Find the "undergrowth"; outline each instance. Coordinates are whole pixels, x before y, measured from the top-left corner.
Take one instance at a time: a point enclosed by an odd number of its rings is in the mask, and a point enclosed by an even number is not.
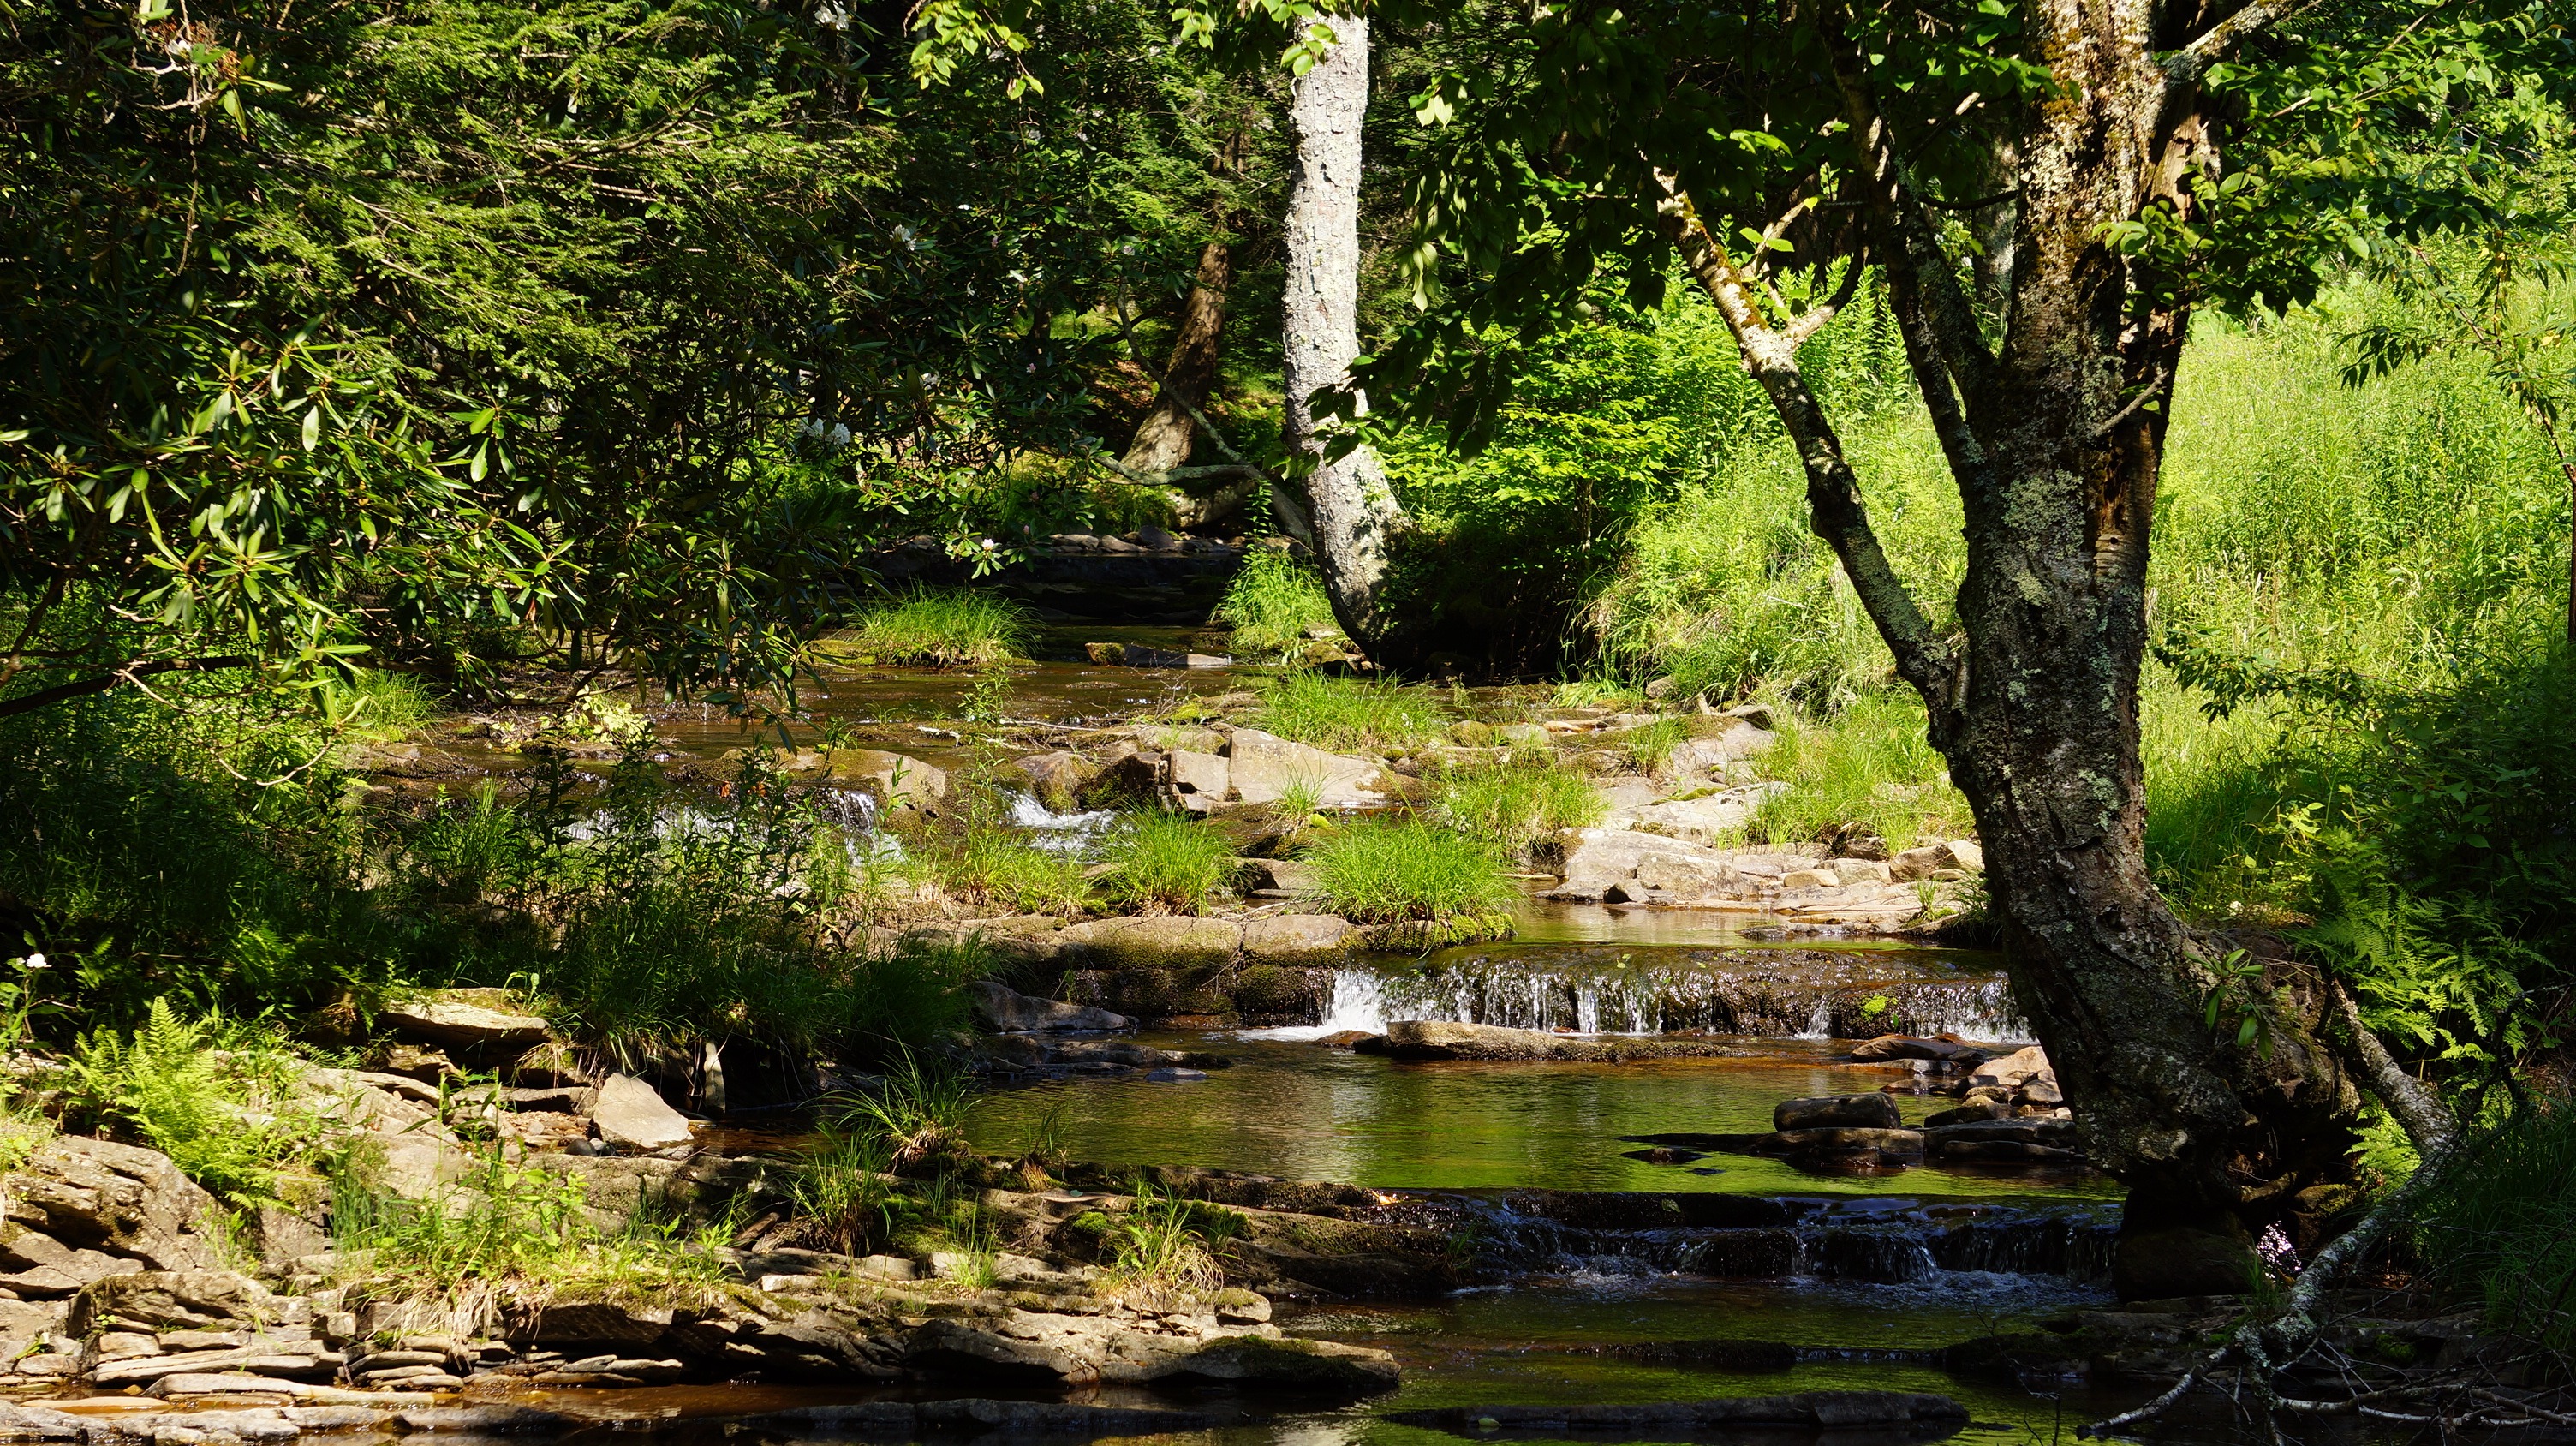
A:
[[[1464,836],[1424,819],[1360,820],[1319,835],[1307,855],[1318,871],[1317,895],[1330,910],[1360,923],[1385,923],[1502,911],[1518,900],[1502,848],[1483,839]]]

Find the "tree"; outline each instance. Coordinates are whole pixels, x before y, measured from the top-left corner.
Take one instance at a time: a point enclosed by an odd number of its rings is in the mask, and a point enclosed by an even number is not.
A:
[[[2196,305],[2297,301],[2349,251],[2457,218],[2511,136],[2465,120],[2487,96],[2564,94],[2566,39],[2536,9],[2466,4],[2251,4],[1794,0],[1789,4],[1644,9],[1585,4],[1533,14],[1496,34],[1486,64],[1459,68],[1416,98],[1417,113],[1457,139],[1414,183],[1415,212],[1459,293],[1360,370],[1363,381],[1469,440],[1488,433],[1510,383],[1487,328],[1542,332],[1579,313],[1582,288],[1607,269],[1651,301],[1674,267],[1711,297],[1803,462],[1810,513],[1914,691],[1978,821],[2018,999],[2048,1048],[2099,1160],[2130,1186],[2118,1283],[2130,1295],[2233,1289],[2253,1266],[2246,1233],[2289,1213],[2301,1188],[2342,1170],[2357,1100],[2352,1041],[2313,976],[2218,947],[2181,923],[2156,892],[2144,862],[2137,687],[2149,631],[2145,571],[2168,406]],[[1841,439],[1802,371],[1799,350],[1853,295],[1867,267],[1883,271],[1922,398],[1965,505],[1966,574],[1953,608],[1929,608],[1884,556]],[[1978,232],[2011,237],[1981,259],[1996,305],[1981,312],[1964,257]]]
[[[1360,253],[1358,226],[1362,129],[1369,85],[1369,20],[1357,12],[1332,13],[1312,38],[1323,50],[1294,80],[1291,111],[1295,157],[1285,223],[1286,277],[1283,304],[1285,442],[1291,457],[1307,468],[1304,485],[1317,561],[1338,621],[1349,636],[1373,647],[1387,640],[1391,627],[1381,608],[1390,543],[1402,520],[1383,466],[1367,444],[1330,446],[1312,402],[1317,393],[1348,389],[1351,363],[1359,353],[1357,326]]]

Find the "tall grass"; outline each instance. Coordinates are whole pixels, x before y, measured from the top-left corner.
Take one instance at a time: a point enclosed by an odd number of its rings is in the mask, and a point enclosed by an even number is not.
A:
[[[1481,839],[1463,836],[1429,821],[1410,818],[1356,822],[1325,836],[1311,847],[1309,857],[1318,870],[1318,896],[1333,911],[1360,923],[1386,923],[1496,912],[1510,907],[1517,899],[1502,849]]]
[[[1024,657],[1033,629],[1026,610],[1005,598],[974,590],[919,588],[862,611],[850,629],[830,645],[832,654],[888,663],[919,663],[943,666],[986,666]]]
[[[1333,678],[1306,671],[1285,673],[1262,686],[1263,701],[1254,719],[1256,726],[1284,738],[1335,751],[1380,753],[1426,745],[1437,740],[1450,720],[1436,694],[1390,681]]]
[[[1234,873],[1232,841],[1204,823],[1181,814],[1161,810],[1134,815],[1108,845],[1111,870],[1102,881],[1110,899],[1122,906],[1197,915],[1230,883]]]
[[[1256,547],[1247,550],[1217,609],[1215,617],[1231,626],[1231,645],[1236,654],[1288,663],[1303,656],[1314,633],[1337,637],[1340,630],[1318,575],[1283,551]]]
[[[1922,703],[1910,693],[1875,691],[1860,695],[1828,722],[1802,716],[1789,709],[1774,710],[1781,725],[1776,744],[1752,760],[1762,774],[1790,785],[1764,802],[1748,833],[1771,843],[1805,843],[1855,822],[1886,840],[1890,850],[1900,851],[1928,838],[1964,837],[1974,830],[1965,799],[1948,784],[1945,760],[1929,745]]]
[[[2438,1281],[2480,1295],[2493,1326],[2539,1343],[2566,1358],[2576,1354],[2576,1188],[2576,1102],[2542,1099],[2467,1146],[2448,1166],[2414,1219],[2414,1246]]]
[[[1523,857],[1564,829],[1587,827],[1600,821],[1607,809],[1606,800],[1586,776],[1558,762],[1551,752],[1543,757],[1517,756],[1501,764],[1469,768],[1436,775],[1433,781],[1433,805],[1439,819],[1449,827]]]

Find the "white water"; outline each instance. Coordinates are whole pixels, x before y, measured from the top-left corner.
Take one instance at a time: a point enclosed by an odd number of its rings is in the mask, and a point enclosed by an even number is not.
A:
[[[1336,969],[1325,1003],[1324,1019],[1317,1025],[1241,1031],[1241,1037],[1305,1042],[1349,1030],[1383,1034],[1387,1024],[1386,997],[1383,979],[1374,972],[1361,969]]]
[[[1036,847],[1055,852],[1081,852],[1093,844],[1118,815],[1112,810],[1059,813],[1050,810],[1030,792],[1011,793],[1010,823],[1037,835],[1032,841]]]

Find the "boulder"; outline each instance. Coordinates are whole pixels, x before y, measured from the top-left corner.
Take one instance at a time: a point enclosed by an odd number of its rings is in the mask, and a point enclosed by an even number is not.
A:
[[[1077,810],[1082,790],[1099,774],[1099,769],[1079,754],[1066,750],[1049,750],[1020,758],[1003,765],[1006,771],[1025,781],[1031,793],[1047,808],[1059,813]]]
[[[248,1276],[220,1270],[140,1271],[108,1277],[89,1285],[73,1300],[66,1327],[79,1337],[114,1329],[157,1332],[263,1324],[278,1313],[278,1303],[267,1288]]]
[[[1243,926],[1224,920],[1164,916],[1107,919],[1068,927],[1056,936],[1064,956],[1079,964],[1098,966],[1138,966],[1174,968],[1229,963],[1242,943]]]
[[[1744,875],[1727,860],[1676,853],[1667,848],[1639,854],[1633,873],[1635,881],[1649,891],[1666,895],[1674,902],[1737,898],[1749,891]]]
[[[440,1045],[462,1049],[523,1051],[548,1039],[548,1027],[545,1019],[508,1007],[508,996],[500,991],[443,991],[388,1005],[379,1015],[380,1021],[400,1033]]]
[[[1782,1130],[1766,1135],[1717,1138],[1737,1141],[1728,1147],[1732,1152],[1762,1155],[1815,1157],[1872,1154],[1919,1160],[1926,1154],[1926,1138],[1922,1131],[1891,1128],[1829,1127]]]
[[[1297,860],[1273,859],[1247,859],[1240,861],[1248,888],[1312,897],[1321,891],[1321,871],[1315,865]]]
[[[1351,922],[1335,915],[1276,915],[1249,921],[1243,927],[1241,947],[1247,959],[1270,963],[1299,963],[1335,959],[1349,954],[1361,932]]]
[[[1874,1062],[1902,1059],[1922,1059],[1974,1066],[1982,1064],[1989,1058],[1984,1052],[1960,1042],[1938,1038],[1927,1038],[1897,1034],[1884,1034],[1855,1046],[1849,1057],[1853,1061]]]
[[[1226,1336],[1189,1354],[1174,1376],[1354,1397],[1394,1390],[1400,1384],[1400,1371],[1394,1358],[1386,1351],[1323,1340],[1246,1334]]]
[[[1902,1116],[1894,1100],[1883,1092],[1793,1099],[1781,1103],[1774,1108],[1774,1130],[1783,1132],[1824,1128],[1900,1129]]]
[[[1166,780],[1175,804],[1186,811],[1207,812],[1228,801],[1231,792],[1229,759],[1220,755],[1175,749],[1166,756]]]
[[[1900,852],[1891,862],[1892,877],[1899,882],[1910,882],[1935,876],[1951,870],[1973,873],[1983,872],[1982,849],[1973,841],[1955,840],[1923,845]]]
[[[1789,891],[1837,888],[1842,885],[1838,875],[1829,868],[1810,868],[1794,870],[1784,873],[1781,879],[1782,890]]]
[[[1110,1032],[1133,1028],[1132,1018],[1103,1009],[1048,1000],[1019,993],[988,979],[969,986],[978,1013],[995,1029],[1008,1033],[1044,1031],[1073,1032]]]
[[[208,1222],[214,1218],[212,1198],[187,1178],[161,1152],[87,1137],[57,1136],[37,1146],[22,1167],[5,1180],[6,1222],[34,1230],[69,1246],[129,1258],[144,1270],[187,1270],[213,1264]]]
[[[896,753],[860,748],[831,749],[827,759],[832,778],[865,787],[883,806],[908,808],[935,815],[950,793],[947,772],[926,762]]]
[[[2033,1080],[2045,1079],[2053,1092],[2057,1081],[2043,1048],[2036,1044],[1980,1065],[1968,1078],[1967,1088],[1994,1087],[2018,1091]]]
[[[2233,1296],[2248,1293],[2263,1276],[2260,1262],[2244,1232],[2231,1221],[2218,1224],[2164,1222],[2124,1223],[2114,1249],[2113,1291],[2122,1301],[2157,1300],[2188,1296]]]
[[[1253,729],[1235,729],[1227,750],[1231,786],[1236,799],[1249,806],[1277,802],[1291,786],[1307,785],[1315,790],[1317,804],[1330,807],[1353,807],[1384,803],[1388,795],[1378,786],[1382,769],[1375,760],[1330,753]]]
[[[603,1144],[622,1150],[651,1152],[687,1145],[692,1138],[689,1121],[664,1101],[652,1086],[632,1076],[612,1073],[600,1085],[587,1113]]]
[[[1851,858],[1839,858],[1831,861],[1828,865],[1840,884],[1847,886],[1866,883],[1884,885],[1893,881],[1890,865],[1882,861]]]
[[[1694,799],[1674,799],[1648,805],[1631,815],[1635,829],[1706,844],[1738,836],[1772,795],[1786,789],[1786,784],[1762,783]]]
[[[1050,1037],[1032,1034],[1014,1034],[976,1040],[975,1051],[978,1058],[1010,1070],[1039,1070],[1089,1066],[1159,1069],[1177,1065],[1184,1056],[1126,1040]]]

